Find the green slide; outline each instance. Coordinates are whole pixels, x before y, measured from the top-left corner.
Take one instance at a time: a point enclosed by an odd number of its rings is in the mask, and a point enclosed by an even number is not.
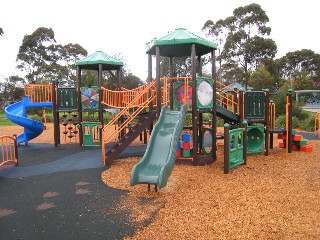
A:
[[[138,184],[154,184],[160,188],[164,187],[167,183],[167,181],[172,172],[175,162],[177,145],[184,125],[185,117],[187,111],[185,106],[181,107],[180,111],[171,111],[168,106],[163,106],[161,110],[160,117],[151,134],[149,142],[145,153],[141,161],[134,166],[131,173],[130,185],[132,186]]]

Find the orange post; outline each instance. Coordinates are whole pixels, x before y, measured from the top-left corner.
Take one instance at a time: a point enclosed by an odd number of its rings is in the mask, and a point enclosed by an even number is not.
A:
[[[317,134],[319,139],[320,137],[320,112],[317,112],[315,117],[315,121],[314,130],[316,136]]]

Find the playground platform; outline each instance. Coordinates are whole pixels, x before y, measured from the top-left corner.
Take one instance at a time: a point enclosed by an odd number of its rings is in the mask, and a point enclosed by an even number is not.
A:
[[[135,227],[128,217],[128,211],[123,209],[116,210],[116,205],[127,193],[126,191],[110,188],[101,181],[100,175],[104,168],[101,158],[101,148],[81,147],[77,145],[63,145],[56,147],[50,144],[30,144],[26,146],[19,146],[19,157],[20,161],[18,166],[8,164],[0,167],[0,239],[6,240],[17,239],[121,239],[125,236],[133,235]],[[129,148],[122,155],[131,154],[142,155],[145,149],[135,147]]]

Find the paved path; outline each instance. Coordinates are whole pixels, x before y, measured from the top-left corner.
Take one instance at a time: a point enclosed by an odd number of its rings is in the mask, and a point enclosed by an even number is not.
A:
[[[125,236],[131,235],[135,232],[135,227],[128,217],[129,213],[124,209],[117,209],[116,205],[127,193],[126,191],[110,188],[101,181],[100,174],[104,169],[101,159],[101,150],[97,148],[87,148],[74,145],[64,145],[57,147],[51,145],[31,144],[27,146],[19,146],[19,166],[6,165],[0,168],[0,240],[29,239],[33,240],[44,239],[48,240],[53,239],[121,239]],[[134,150],[130,148],[126,151],[137,151],[132,154],[138,155],[143,153],[143,148]]]

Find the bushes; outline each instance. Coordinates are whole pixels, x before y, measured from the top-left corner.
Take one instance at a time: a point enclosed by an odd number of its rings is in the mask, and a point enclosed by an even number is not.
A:
[[[299,116],[293,115],[292,120],[292,127],[294,128],[312,132],[313,130],[314,132],[315,117],[315,113],[304,111],[300,110],[301,114],[298,115],[303,116],[303,118],[299,118]],[[286,124],[286,115],[281,115],[276,118],[276,127],[279,128],[285,128]]]

